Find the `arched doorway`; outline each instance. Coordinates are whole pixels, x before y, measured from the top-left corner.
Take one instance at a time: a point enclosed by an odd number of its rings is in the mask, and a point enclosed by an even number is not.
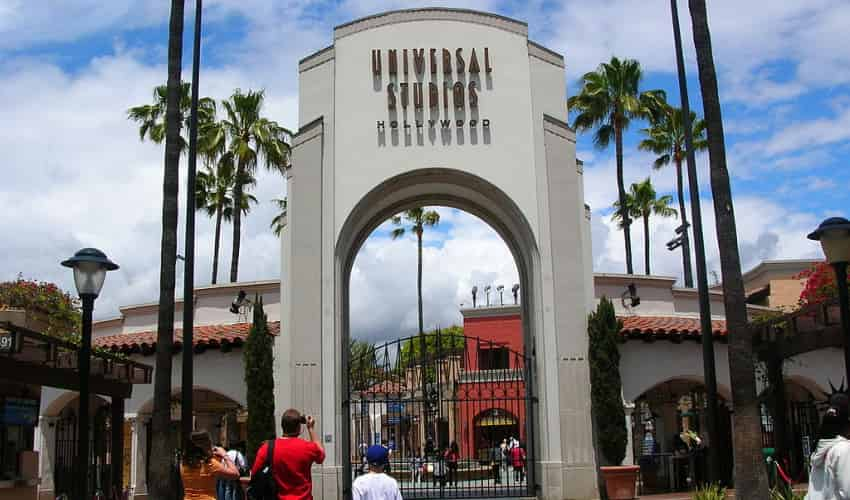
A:
[[[732,454],[731,413],[729,409],[726,388],[720,388],[716,436],[708,437],[706,417],[707,403],[704,385],[701,380],[688,377],[671,379],[655,385],[635,400],[635,406],[632,432],[635,463],[641,466],[643,493],[654,493],[689,490],[707,479],[707,447],[717,447],[720,451],[722,469],[717,472],[715,480],[725,484],[731,484],[733,458]]]
[[[55,433],[53,471],[54,495],[58,496],[62,494],[71,495],[75,482],[74,460],[78,444],[77,422],[80,400],[75,396],[59,411],[55,424]],[[106,482],[111,478],[110,469],[113,460],[111,456],[111,411],[109,401],[94,395],[90,401],[89,408],[90,422],[89,449],[90,457],[88,463],[95,465],[89,472],[89,491],[107,491]]]
[[[349,308],[349,283],[354,260],[367,237],[382,223],[394,215],[414,207],[440,205],[459,209],[474,215],[490,225],[502,238],[516,261],[523,298],[520,305],[522,350],[505,350],[506,359],[510,358],[510,370],[465,370],[464,367],[479,367],[481,353],[487,350],[480,339],[461,337],[458,341],[463,348],[458,354],[443,350],[438,357],[405,360],[401,355],[405,342],[415,342],[415,338],[395,341],[379,347],[379,368],[388,374],[375,393],[357,391],[357,374],[345,369],[341,374],[342,406],[348,407],[342,427],[345,464],[343,473],[344,489],[348,488],[355,477],[363,442],[372,443],[377,425],[376,417],[364,418],[362,412],[388,412],[381,419],[396,422],[399,429],[387,428],[387,445],[391,437],[396,440],[403,426],[409,430],[420,427],[419,438],[411,437],[404,441],[409,456],[416,450],[444,449],[456,440],[464,456],[478,464],[468,477],[474,480],[463,492],[466,497],[493,497],[532,494],[535,475],[535,430],[533,359],[535,341],[536,289],[539,285],[533,278],[539,260],[533,232],[516,204],[503,192],[481,178],[459,170],[434,168],[411,171],[382,183],[355,206],[342,228],[336,251],[339,268],[337,283],[341,292],[339,334],[341,346],[348,346],[350,335]],[[525,440],[529,480],[521,484],[503,485],[490,466],[473,456],[476,451],[474,417],[501,399],[512,413],[523,417],[516,424]],[[407,421],[402,414],[408,411],[401,396],[388,396],[393,390],[419,399]],[[397,367],[398,362],[434,367],[425,369],[425,390],[421,378],[411,366]],[[341,366],[354,367],[347,349],[341,349]],[[445,495],[445,488],[438,488],[437,492],[426,489],[420,493],[423,498]],[[431,371],[444,374],[435,388],[430,386]],[[446,350],[452,343],[446,343],[440,348]],[[453,391],[448,396],[441,393],[447,390]],[[491,344],[490,349],[505,347]],[[370,405],[369,401],[379,401],[378,405]],[[366,435],[364,429],[371,429],[371,435]],[[417,494],[411,489],[406,496]],[[391,417],[390,410],[400,415]],[[494,379],[486,380],[486,372]]]

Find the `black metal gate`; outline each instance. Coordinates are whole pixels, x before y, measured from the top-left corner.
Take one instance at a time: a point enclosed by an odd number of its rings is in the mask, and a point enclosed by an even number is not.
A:
[[[77,473],[74,469],[74,460],[77,449],[77,417],[75,409],[68,408],[62,412],[56,423],[54,470],[54,493],[57,497],[62,494],[72,496]],[[104,492],[108,490],[107,483],[111,479],[108,455],[111,449],[110,414],[110,405],[103,405],[98,408],[92,417],[89,440],[90,458],[88,462],[92,465],[87,474],[89,492]]]
[[[371,348],[367,347],[349,355],[344,406],[348,418],[347,437],[349,466],[345,470],[346,497],[354,479],[366,471],[365,451],[369,445],[382,444],[390,449],[390,473],[400,484],[404,498],[488,498],[532,495],[534,491],[533,420],[533,396],[530,372],[531,364],[525,355],[506,344],[462,335],[451,331],[439,332],[402,339]]]

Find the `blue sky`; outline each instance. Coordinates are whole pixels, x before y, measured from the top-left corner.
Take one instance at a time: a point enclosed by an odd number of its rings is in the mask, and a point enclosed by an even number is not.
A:
[[[55,263],[81,246],[99,245],[124,266],[108,283],[98,307],[99,318],[117,314],[117,305],[155,300],[157,285],[162,148],[138,141],[134,127],[123,116],[128,106],[148,102],[152,87],[165,80],[168,2],[157,0],[72,0],[36,3],[19,0],[0,0],[0,105],[5,111],[0,126],[6,180],[0,188],[0,203],[11,208],[0,213],[0,227],[17,237],[6,244],[0,279],[13,279],[18,273],[72,287],[69,277]],[[744,268],[764,259],[818,256],[818,249],[803,237],[826,215],[847,214],[849,170],[846,165],[850,144],[850,56],[844,40],[850,21],[850,3],[838,0],[763,2],[711,0],[709,10]],[[639,59],[645,71],[644,89],[666,89],[670,102],[678,102],[668,2],[664,0],[538,1],[463,0],[459,2],[206,0],[201,94],[224,99],[233,88],[265,88],[267,114],[290,128],[297,128],[297,60],[331,42],[333,25],[389,9],[435,5],[464,7],[490,11],[528,21],[531,38],[565,55],[568,95],[576,93],[579,76],[613,55]],[[451,321],[469,286],[493,279],[508,284],[516,274],[503,243],[483,222],[452,210],[443,210],[444,219],[426,244],[441,273],[425,300],[437,323]],[[599,271],[623,271],[622,236],[610,221],[610,205],[616,195],[613,152],[594,149],[589,135],[579,137],[578,154],[585,162],[586,200],[593,209],[594,268]],[[387,289],[385,272],[406,264],[413,240],[390,242],[381,229],[367,244],[357,264],[363,269],[354,296],[354,307],[366,312],[380,303],[409,300],[407,278]],[[260,200],[244,226],[242,279],[267,279],[279,275],[278,244],[267,228],[274,211],[270,201],[286,193],[282,179],[264,173],[255,193]],[[650,175],[660,193],[673,192],[673,170],[651,171],[651,156],[635,150],[642,124],[636,123],[626,136],[626,179],[630,184]],[[680,259],[663,248],[677,222],[659,219],[651,225],[654,273],[679,276]],[[718,269],[706,156],[698,158],[710,269]],[[679,6],[688,66],[692,110],[702,111],[686,1]],[[212,223],[200,218],[198,232],[198,284],[209,282]],[[362,327],[364,331],[407,328],[416,322],[408,316]],[[188,75],[193,19],[187,4],[184,74]],[[642,262],[641,229],[633,234],[636,262]],[[222,268],[229,268],[229,237],[224,230]]]

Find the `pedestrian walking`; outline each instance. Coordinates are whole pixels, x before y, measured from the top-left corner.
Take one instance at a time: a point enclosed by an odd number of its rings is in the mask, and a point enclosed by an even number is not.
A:
[[[315,431],[316,419],[311,416],[303,416],[297,409],[287,409],[281,418],[282,437],[275,440],[273,450],[272,463],[272,475],[277,486],[278,500],[312,500],[312,485],[311,468],[313,464],[322,464],[326,456],[320,438]],[[265,443],[258,449],[252,470],[252,474],[256,474],[264,467],[269,445]],[[298,438],[302,432],[302,426],[306,426],[309,440]]]
[[[366,455],[369,466],[369,472],[358,477],[352,484],[352,500],[402,500],[398,482],[393,478],[385,473],[385,468],[389,461],[389,454],[387,449],[380,445],[372,445],[367,451]]]
[[[421,485],[423,473],[424,465],[424,459],[421,454],[421,450],[417,450],[410,460],[411,478],[411,484]]]
[[[244,494],[239,478],[234,480],[222,479],[218,479],[216,487],[217,496],[217,500],[243,500]],[[227,455],[237,468],[239,472],[240,477],[248,475],[247,465],[244,455],[235,447],[227,451]]]
[[[503,459],[500,446],[496,445],[491,450],[491,470],[493,479],[495,484],[501,484],[501,477],[500,470],[502,465]]]
[[[850,439],[850,401],[845,394],[835,394],[830,399],[829,407],[823,417],[818,440],[815,451],[812,455],[811,460],[808,489],[806,500],[843,500],[850,499]]]
[[[180,476],[185,500],[216,500],[216,483],[217,479],[238,480],[239,474],[237,467],[227,455],[226,451],[220,447],[213,447],[209,433],[205,431],[196,431],[191,434],[189,445],[183,454],[180,467]]]
[[[526,456],[525,450],[521,444],[511,449],[511,460],[514,471],[514,480],[521,483],[524,479],[524,471]]]
[[[444,456],[446,461],[448,477],[448,482],[449,486],[457,486],[457,476],[459,456],[459,448],[457,442],[452,441],[450,446],[446,451]]]

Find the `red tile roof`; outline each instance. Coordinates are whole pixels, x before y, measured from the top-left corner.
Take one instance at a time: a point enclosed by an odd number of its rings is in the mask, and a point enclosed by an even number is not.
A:
[[[650,340],[667,339],[675,341],[687,339],[699,340],[700,336],[700,325],[699,318],[693,318],[666,316],[629,316],[620,318],[623,322],[622,335],[627,338]],[[726,322],[722,320],[711,320],[714,338],[726,339],[727,335]]]
[[[235,346],[240,346],[245,341],[251,327],[251,323],[240,323],[236,324],[194,326],[193,346],[198,347],[208,347],[213,348]],[[94,346],[127,353],[140,352],[147,354],[152,353],[156,346],[156,331],[144,331],[100,337],[93,340]],[[269,333],[277,336],[280,332],[280,321],[268,322]],[[182,329],[176,328],[174,334],[175,348],[180,348],[182,344]]]
[[[623,329],[621,333],[625,339],[641,339],[649,341],[665,339],[675,341],[690,339],[699,341],[700,333],[699,318],[664,316],[628,316],[619,318],[623,321]],[[193,343],[196,347],[211,348],[241,346],[247,337],[251,324],[247,323],[195,326]],[[144,331],[96,338],[93,342],[94,346],[127,353],[141,352],[147,354],[153,353],[156,346],[156,331]],[[725,340],[727,336],[726,323],[722,320],[712,320],[712,327],[715,337]],[[174,335],[175,349],[182,347],[182,329],[177,328]],[[280,321],[268,322],[270,333],[277,336],[280,332]],[[384,390],[392,388],[387,386],[372,388]]]

